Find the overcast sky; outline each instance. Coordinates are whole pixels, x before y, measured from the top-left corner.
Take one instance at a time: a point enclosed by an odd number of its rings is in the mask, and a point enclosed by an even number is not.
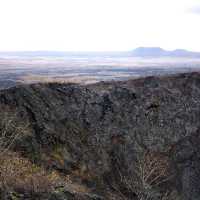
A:
[[[169,49],[183,48],[196,51],[200,51],[200,0],[0,0],[0,51],[9,50],[59,50],[100,51],[123,50],[130,50],[139,46],[158,46]]]

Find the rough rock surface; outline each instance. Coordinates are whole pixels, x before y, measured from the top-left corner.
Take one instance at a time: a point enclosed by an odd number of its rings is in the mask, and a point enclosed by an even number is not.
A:
[[[86,86],[82,86],[71,84],[39,84],[19,86],[6,90],[0,92],[0,106],[5,105],[17,109],[19,118],[26,118],[30,123],[30,128],[31,134],[25,136],[16,142],[15,146],[15,150],[19,150],[35,162],[46,164],[46,159],[41,155],[45,154],[47,160],[53,152],[53,149],[60,149],[59,154],[65,162],[60,163],[54,159],[49,165],[62,173],[70,173],[78,169],[82,174],[90,174],[90,178],[81,181],[98,193],[104,191],[102,184],[109,187],[117,183],[121,192],[125,195],[127,199],[140,199],[132,192],[128,191],[120,185],[120,180],[117,179],[116,166],[122,168],[121,172],[125,177],[128,172],[130,166],[134,165],[134,160],[136,152],[147,151],[161,154],[169,159],[173,174],[170,184],[163,186],[169,188],[177,193],[176,199],[192,200],[196,200],[200,199],[200,100],[200,73],[189,73],[170,76],[160,77],[150,77],[137,79],[124,82],[116,82],[102,83]]]

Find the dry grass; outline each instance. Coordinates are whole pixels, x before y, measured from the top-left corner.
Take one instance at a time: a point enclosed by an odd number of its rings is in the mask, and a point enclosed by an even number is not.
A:
[[[49,193],[54,191],[58,188],[64,188],[68,189],[73,192],[77,193],[88,192],[87,188],[81,185],[72,183],[71,178],[67,175],[59,174],[57,171],[50,168],[49,170],[41,166],[39,166],[33,163],[28,159],[17,153],[13,151],[13,147],[17,140],[21,139],[24,135],[30,134],[29,129],[28,123],[22,120],[17,116],[16,112],[5,106],[2,108],[0,108],[1,111],[0,116],[0,192],[3,191],[15,191],[25,193],[34,194]],[[60,164],[65,165],[60,151],[57,150],[53,155],[52,159],[62,162]]]
[[[10,190],[17,190],[30,192],[35,193],[41,193],[48,192],[52,191],[52,189],[64,183],[67,183],[68,180],[63,178],[59,174],[54,171],[47,171],[41,167],[39,167],[36,165],[31,163],[29,160],[22,157],[15,153],[11,152],[8,152],[1,157],[0,162],[0,187],[9,189]]]
[[[27,159],[23,157],[16,153],[12,152],[12,148],[16,141],[25,135],[29,133],[28,127],[28,123],[24,122],[23,120],[19,121],[16,112],[5,106],[2,108],[0,108],[1,111],[0,116],[0,188],[4,188],[4,190],[11,190],[9,191],[16,190],[27,191],[35,193],[40,193],[47,192],[51,191],[53,187],[55,187],[61,183],[65,182],[64,178],[59,176],[56,172],[49,172],[42,168],[32,163]]]

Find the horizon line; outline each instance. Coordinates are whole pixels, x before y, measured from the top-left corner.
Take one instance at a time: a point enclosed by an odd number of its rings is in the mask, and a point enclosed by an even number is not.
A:
[[[18,53],[23,52],[63,52],[78,53],[76,52],[81,53],[109,53],[130,52],[140,48],[152,49],[155,48],[155,49],[157,48],[161,49],[165,51],[170,51],[183,50],[193,52],[198,52],[196,53],[200,52],[200,50],[192,50],[184,48],[180,48],[170,49],[154,46],[139,46],[137,47],[132,49],[126,50],[52,50],[54,49],[48,50],[43,49],[39,50],[40,49],[36,50],[0,50],[0,53],[9,53],[20,52]]]

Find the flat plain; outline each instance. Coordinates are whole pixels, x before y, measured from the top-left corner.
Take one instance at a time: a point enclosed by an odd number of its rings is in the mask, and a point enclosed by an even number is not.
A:
[[[4,56],[6,55],[0,57],[0,89],[8,88],[20,84],[27,84],[41,82],[66,82],[84,84],[89,84],[101,81],[125,80],[140,77],[156,75],[161,75],[178,73],[196,71],[200,71],[200,58],[170,58],[166,57],[152,58],[146,58],[123,56],[83,55],[79,56],[71,55],[58,57],[54,56]]]

